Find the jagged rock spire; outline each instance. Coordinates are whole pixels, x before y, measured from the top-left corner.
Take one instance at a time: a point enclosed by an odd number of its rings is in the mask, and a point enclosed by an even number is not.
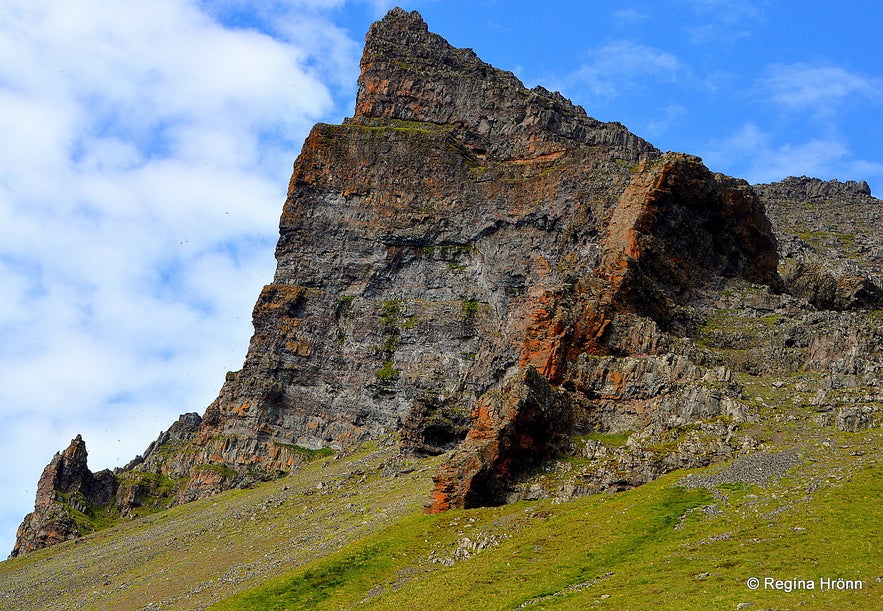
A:
[[[11,557],[36,549],[72,539],[84,534],[72,512],[88,514],[93,506],[104,505],[111,501],[116,489],[116,482],[111,472],[107,470],[93,474],[87,467],[88,452],[82,437],[78,434],[63,452],[57,452],[44,470],[38,482],[34,511],[26,516],[18,531],[15,545],[11,553]]]
[[[631,133],[618,123],[603,123],[587,116],[584,109],[573,104],[560,94],[538,87],[528,90],[513,73],[498,69],[480,60],[472,49],[455,48],[440,36],[429,31],[420,14],[396,8],[369,29],[361,62],[361,72],[355,110],[355,121],[375,118],[394,119],[456,126],[462,139],[481,155],[504,159],[528,158],[556,152],[571,141],[592,145],[604,145],[614,148],[617,157],[634,161],[657,152],[653,146]]]

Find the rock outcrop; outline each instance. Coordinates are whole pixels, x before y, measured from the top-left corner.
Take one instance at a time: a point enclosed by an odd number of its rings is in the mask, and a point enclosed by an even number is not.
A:
[[[38,482],[34,511],[26,516],[18,530],[16,543],[11,553],[12,557],[40,548],[76,538],[88,530],[89,519],[96,508],[108,505],[113,499],[116,492],[116,481],[112,472],[107,469],[93,474],[88,468],[86,444],[78,434],[65,451],[56,454],[44,470]]]
[[[873,197],[866,182],[826,180],[789,177],[783,181],[754,187],[767,203],[770,215],[777,227],[782,255],[781,274],[788,292],[809,302],[820,309],[848,310],[855,309],[873,309],[883,307],[883,237],[878,229],[883,221],[883,206]]]
[[[340,125],[316,125],[295,165],[281,220],[275,279],[263,292],[254,311],[255,333],[242,371],[229,374],[218,400],[209,407],[191,445],[195,452],[179,454],[159,467],[167,476],[190,476],[200,464],[223,464],[244,476],[260,477],[290,470],[300,457],[291,447],[341,447],[407,425],[405,438],[415,451],[435,453],[454,447],[466,433],[471,405],[489,389],[497,387],[519,361],[524,330],[538,303],[564,286],[564,275],[579,279],[597,265],[598,243],[610,206],[633,178],[633,167],[660,154],[620,125],[599,123],[561,97],[540,88],[528,90],[511,74],[484,64],[469,50],[455,49],[429,30],[418,14],[394,10],[367,34],[355,116]]]
[[[430,512],[506,500],[519,475],[507,464],[523,462],[537,466],[540,458],[554,455],[553,451],[537,452],[536,447],[546,448],[550,430],[561,436],[592,430],[647,430],[653,423],[657,435],[691,422],[733,412],[722,404],[720,393],[703,392],[701,383],[710,381],[708,373],[697,371],[687,359],[662,358],[672,340],[659,329],[678,330],[677,307],[687,305],[695,292],[715,277],[740,277],[748,281],[773,285],[777,282],[775,241],[759,200],[746,183],[710,173],[697,158],[679,154],[667,154],[636,167],[632,179],[610,212],[606,230],[600,229],[598,265],[568,283],[546,290],[530,315],[519,363],[534,368],[560,389],[546,404],[568,406],[551,408],[548,418],[530,402],[525,416],[522,401],[505,401],[514,392],[504,384],[503,399],[479,400],[473,412],[473,426],[466,439],[437,474]],[[680,410],[679,417],[669,418],[663,415],[684,405],[684,397],[675,391],[675,380],[682,386],[694,381],[692,407]],[[739,394],[733,389],[726,399],[733,406]],[[647,480],[667,471],[659,468]]]
[[[507,500],[509,482],[521,475],[534,471],[538,463],[561,454],[566,447],[568,435],[572,428],[571,410],[564,397],[557,391],[530,365],[509,378],[498,391],[486,393],[475,402],[472,415],[472,425],[464,441],[441,467],[436,475],[431,510],[437,512],[456,507],[471,507],[501,504]]]
[[[870,264],[854,264],[852,250],[827,266],[825,244],[801,235],[805,218],[789,225],[801,200],[823,208],[831,197],[860,198],[870,220],[881,211],[863,183],[823,183],[805,178],[758,186],[709,171],[696,156],[661,152],[617,123],[598,122],[556,92],[526,87],[512,74],[486,65],[470,49],[456,49],[429,30],[418,13],[394,9],[367,33],[354,116],[337,125],[316,124],[296,160],[280,222],[276,274],[253,308],[254,333],[241,371],[228,373],[221,392],[203,415],[186,414],[136,459],[107,478],[113,516],[128,517],[290,472],[323,448],[338,449],[397,430],[403,451],[419,455],[448,453],[434,479],[429,511],[500,503],[552,494],[563,497],[639,485],[675,468],[700,466],[753,450],[759,443],[739,429],[755,418],[759,403],[747,395],[740,376],[816,370],[836,373],[840,381],[819,390],[814,410],[843,430],[855,430],[877,422],[871,403],[842,404],[841,388],[872,384],[880,375],[879,360],[859,353],[879,346],[878,328],[861,316],[860,308],[879,307],[879,243],[852,227],[848,243]],[[554,490],[540,487],[532,478],[565,455],[588,462]],[[38,511],[25,521],[16,550],[25,551],[74,535],[35,535],[53,518]],[[67,494],[69,480],[52,476],[41,489],[47,498]],[[848,314],[864,321],[847,338],[833,340]]]

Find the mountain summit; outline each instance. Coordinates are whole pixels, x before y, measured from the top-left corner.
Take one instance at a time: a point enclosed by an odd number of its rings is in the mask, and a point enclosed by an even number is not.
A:
[[[556,92],[526,87],[512,74],[485,64],[470,49],[457,49],[429,30],[418,13],[394,9],[367,32],[354,116],[337,125],[314,126],[296,160],[281,218],[275,277],[262,291],[253,310],[254,333],[241,371],[227,373],[223,389],[203,415],[186,414],[133,461],[112,472],[89,473],[82,439],[54,458],[41,479],[35,509],[20,527],[14,555],[78,536],[118,517],[132,517],[289,473],[317,454],[344,451],[355,444],[396,432],[403,451],[417,456],[447,453],[433,480],[427,511],[495,504],[550,495],[569,496],[634,487],[677,468],[702,466],[755,450],[763,442],[742,432],[739,425],[757,417],[738,376],[840,368],[847,353],[879,343],[879,319],[855,318],[859,310],[881,307],[879,262],[826,269],[812,244],[785,230],[806,193],[849,198],[870,215],[879,214],[878,202],[857,183],[847,183],[845,191],[797,180],[759,187],[708,170],[696,156],[661,152],[617,123],[598,122]],[[747,338],[724,358],[706,349],[720,338],[707,326],[726,310],[781,319],[780,334]],[[533,474],[562,456],[584,456],[595,461],[552,491],[532,483]],[[880,371],[857,351],[847,372],[858,387],[873,384]],[[877,411],[843,415],[843,427],[865,427],[877,422]],[[628,440],[608,447],[596,441],[604,435]],[[836,331],[849,323],[854,333],[835,341]],[[765,213],[765,202],[774,208],[776,227]],[[817,323],[808,331],[799,327],[810,315]],[[880,249],[872,238],[851,241]],[[778,243],[789,246],[781,267]]]

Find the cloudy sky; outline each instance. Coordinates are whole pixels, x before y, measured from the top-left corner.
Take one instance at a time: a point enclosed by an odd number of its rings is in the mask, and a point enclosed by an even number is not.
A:
[[[352,111],[361,45],[368,25],[396,3],[381,0],[4,0],[0,5],[0,460],[0,559],[11,549],[17,524],[31,508],[40,471],[78,432],[86,439],[92,470],[124,465],[184,411],[202,412],[218,392],[226,371],[240,369],[251,333],[250,312],[261,287],[272,278],[277,224],[291,167],[310,126],[319,121],[338,123]],[[575,1],[401,0],[403,8],[420,11],[432,29],[457,46],[473,48],[485,61],[514,72],[527,84],[560,90],[598,119],[621,122],[662,149],[700,154],[712,169],[763,183],[794,175],[867,180],[876,196],[883,192],[883,74],[879,28],[883,20],[883,2],[753,0]]]

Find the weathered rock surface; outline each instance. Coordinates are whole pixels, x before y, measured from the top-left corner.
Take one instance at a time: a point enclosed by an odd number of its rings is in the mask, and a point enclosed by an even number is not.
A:
[[[486,393],[475,402],[472,415],[472,425],[466,437],[434,477],[435,486],[431,510],[436,512],[456,507],[471,507],[501,504],[507,500],[509,483],[520,475],[528,474],[545,460],[561,454],[567,443],[572,426],[571,420],[572,414],[564,397],[557,391],[530,365],[506,380],[501,389]]]
[[[881,307],[881,209],[865,183],[795,179],[759,186],[709,171],[696,156],[661,152],[617,123],[599,122],[555,92],[525,88],[513,74],[498,70],[429,31],[419,14],[394,9],[367,34],[354,116],[337,125],[316,125],[296,161],[280,221],[276,275],[257,300],[253,313],[254,333],[241,371],[228,373],[221,392],[202,417],[187,413],[137,458],[113,474],[86,476],[85,453],[53,459],[38,493],[37,510],[23,523],[15,554],[84,533],[89,525],[59,519],[57,499],[75,490],[122,518],[289,473],[322,448],[340,448],[398,430],[403,451],[418,455],[448,453],[434,480],[430,511],[553,495],[560,498],[639,485],[673,469],[700,466],[752,452],[764,443],[743,431],[779,401],[812,414],[818,423],[850,432],[878,424],[883,378],[881,317],[868,310]],[[552,488],[537,482],[540,473],[554,473]],[[766,382],[782,377],[771,396]]]
[[[879,229],[883,220],[883,205],[872,195],[866,182],[825,181],[804,177],[789,177],[782,182],[754,186],[766,203],[768,214],[775,225],[782,257],[780,271],[788,292],[809,302],[820,309],[848,310],[855,309],[873,309],[883,307],[883,233]]]
[[[38,483],[34,511],[26,516],[18,530],[16,543],[11,553],[11,557],[78,537],[83,534],[83,517],[91,515],[95,507],[105,506],[112,501],[116,492],[116,480],[108,469],[93,474],[87,467],[87,453],[85,443],[78,434],[65,451],[56,454],[44,470]]]

